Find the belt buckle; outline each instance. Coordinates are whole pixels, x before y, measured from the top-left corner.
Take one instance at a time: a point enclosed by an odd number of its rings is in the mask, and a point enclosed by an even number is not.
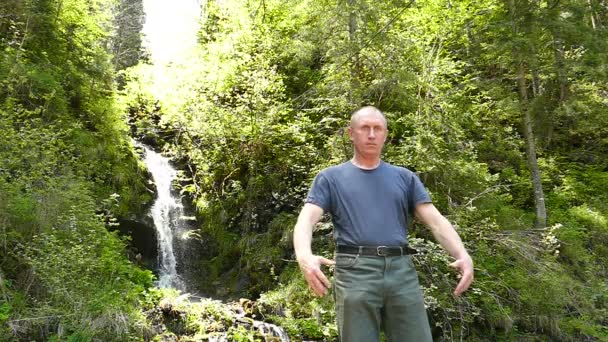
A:
[[[376,248],[378,257],[379,256],[384,256],[384,257],[388,256],[388,247],[386,246],[379,246],[377,247]]]

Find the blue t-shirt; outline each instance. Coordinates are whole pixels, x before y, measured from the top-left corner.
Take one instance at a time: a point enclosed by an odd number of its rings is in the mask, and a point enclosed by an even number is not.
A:
[[[377,168],[370,170],[361,169],[349,161],[338,165],[325,169],[316,176],[305,202],[317,205],[331,214],[334,227],[334,234],[337,244],[361,246],[400,245],[407,245],[407,233],[409,220],[416,206],[421,203],[431,202],[430,196],[415,173],[405,168],[391,165],[382,161]]]

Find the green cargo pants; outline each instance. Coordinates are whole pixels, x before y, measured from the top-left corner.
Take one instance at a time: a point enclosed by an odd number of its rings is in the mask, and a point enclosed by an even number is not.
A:
[[[336,253],[335,279],[333,295],[335,300],[339,338],[341,342],[370,342],[379,341],[380,330],[383,330],[389,342],[423,342],[432,341],[432,338],[417,274],[410,255],[385,257],[381,256],[368,256]]]

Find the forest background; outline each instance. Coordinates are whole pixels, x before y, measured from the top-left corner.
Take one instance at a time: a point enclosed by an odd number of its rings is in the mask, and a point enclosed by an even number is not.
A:
[[[315,299],[307,289],[293,258],[291,236],[297,213],[316,172],[349,159],[352,152],[344,132],[351,111],[362,105],[376,105],[388,115],[390,133],[383,159],[417,172],[429,190],[436,205],[456,227],[475,261],[476,281],[462,299],[450,296],[458,277],[447,267],[449,259],[422,225],[415,223],[409,241],[422,252],[415,260],[436,340],[505,341],[608,341],[608,39],[608,2],[602,0],[367,1],[211,0],[203,4],[198,48],[181,64],[169,65],[162,92],[149,80],[154,71],[140,42],[144,8],[139,0],[3,0],[0,11],[0,340],[149,340],[180,336],[184,340],[204,339],[213,329],[223,331],[231,340],[248,341],[261,337],[233,326],[215,305],[204,312],[184,313],[160,329],[157,303],[178,293],[153,289],[154,274],[138,264],[128,240],[115,232],[122,219],[144,214],[153,198],[146,173],[131,137],[146,141],[175,161],[184,171],[177,187],[196,210],[197,226],[192,237],[199,245],[197,289],[215,298],[251,298],[257,317],[282,325],[293,340],[336,340],[331,298]],[[334,250],[328,218],[316,229],[314,251],[330,258]]]

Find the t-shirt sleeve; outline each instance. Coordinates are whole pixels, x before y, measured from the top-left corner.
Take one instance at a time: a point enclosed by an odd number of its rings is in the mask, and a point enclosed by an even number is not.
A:
[[[432,201],[429,194],[425,188],[423,184],[417,175],[413,173],[412,180],[412,187],[411,198],[412,210],[419,204],[426,203],[431,203]]]
[[[314,204],[322,208],[325,212],[329,212],[331,200],[331,195],[330,189],[329,182],[327,178],[323,173],[319,173],[315,178],[304,202]]]

